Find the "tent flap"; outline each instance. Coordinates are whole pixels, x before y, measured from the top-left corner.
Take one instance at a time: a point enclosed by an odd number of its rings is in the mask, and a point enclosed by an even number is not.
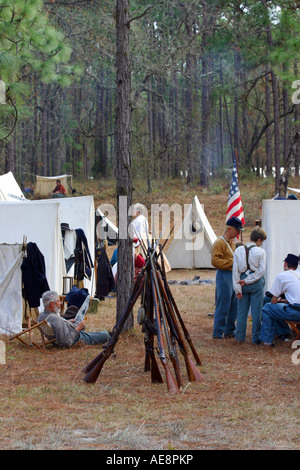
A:
[[[24,254],[22,251],[22,245],[16,244],[12,245],[6,244],[0,244],[0,271],[1,275],[0,282],[0,334],[10,335],[18,333],[22,331],[22,293],[21,289],[22,281],[21,269],[20,268],[23,261]]]
[[[263,200],[262,207],[262,228],[267,232],[267,239],[262,246],[265,250],[267,259],[265,278],[265,290],[270,290],[277,274],[283,271],[283,261],[289,252],[298,255],[300,254],[300,200]]]
[[[172,243],[166,255],[172,269],[177,269],[184,268],[188,269],[203,268],[213,268],[211,261],[211,249],[214,242],[217,238],[211,226],[199,201],[197,196],[195,196],[185,216],[181,226],[175,235]]]

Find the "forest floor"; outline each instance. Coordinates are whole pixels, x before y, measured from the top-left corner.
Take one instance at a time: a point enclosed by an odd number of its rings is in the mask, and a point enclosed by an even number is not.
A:
[[[189,383],[184,365],[180,359],[184,385],[180,393],[175,395],[168,392],[165,380],[163,384],[152,384],[149,372],[144,372],[144,336],[136,320],[138,305],[134,307],[135,324],[132,330],[121,335],[115,349],[115,355],[107,360],[96,383],[88,384],[83,381],[83,368],[100,352],[98,347],[78,344],[70,349],[59,349],[50,345],[44,350],[28,348],[17,341],[6,341],[6,364],[0,364],[0,422],[1,428],[0,449],[29,450],[222,450],[299,450],[299,365],[291,359],[294,352],[291,342],[276,341],[276,348],[251,345],[251,317],[248,323],[246,343],[238,346],[233,339],[212,340],[213,316],[208,315],[214,310],[215,270],[171,270],[167,276],[169,281],[192,280],[197,274],[204,283],[195,285],[170,284],[170,288],[202,363],[199,369],[204,379],[198,382]],[[149,195],[137,186],[133,200],[148,205],[159,202],[189,204],[195,193],[203,204],[207,217],[218,236],[222,234],[226,210],[229,184],[216,184],[209,189],[197,187],[186,189],[181,183],[166,185],[161,184]],[[240,182],[246,219],[245,242],[249,240],[249,234],[260,215],[261,199],[273,196],[271,182]],[[113,294],[100,303],[97,312],[88,314],[87,331],[113,328],[116,317],[116,296]],[[78,187],[83,194],[94,194],[96,207],[103,202],[115,204],[114,186],[93,181]]]

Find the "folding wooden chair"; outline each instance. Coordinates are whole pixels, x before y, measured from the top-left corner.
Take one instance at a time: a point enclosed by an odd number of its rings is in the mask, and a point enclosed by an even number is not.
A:
[[[45,320],[41,322],[38,322],[32,318],[29,317],[27,321],[28,325],[21,332],[14,335],[9,338],[10,340],[17,339],[24,344],[29,347],[34,346],[39,349],[45,349],[46,345],[53,343],[55,339],[48,340],[47,336],[54,336],[53,330],[49,323]],[[41,337],[41,344],[39,344],[32,339],[32,333],[34,329],[38,329]],[[85,315],[86,320],[86,315],[91,305],[93,299],[89,295],[89,302],[88,307],[83,304],[80,310],[84,308],[87,308]],[[65,296],[60,296],[62,302],[65,302]],[[61,311],[62,313],[64,310],[64,304],[62,304]]]
[[[28,347],[34,346],[39,349],[45,349],[46,345],[54,342],[55,339],[48,340],[44,334],[48,332],[53,334],[52,329],[48,322],[45,320],[41,322],[38,322],[32,319],[29,327],[25,328],[21,332],[14,335],[9,338],[11,340],[17,339]],[[39,344],[32,339],[32,333],[35,328],[39,331],[41,338],[41,343]]]
[[[286,320],[285,323],[286,323],[295,331],[296,335],[295,340],[296,340],[300,339],[300,321],[294,321]]]

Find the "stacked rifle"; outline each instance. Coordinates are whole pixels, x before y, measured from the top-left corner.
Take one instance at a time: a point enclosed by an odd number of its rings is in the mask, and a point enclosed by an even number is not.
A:
[[[146,260],[145,264],[135,282],[127,305],[123,315],[116,324],[113,329],[111,338],[103,350],[84,370],[86,374],[83,380],[88,383],[96,382],[104,364],[113,352],[123,327],[127,319],[139,297],[141,298],[141,304],[144,314],[140,316],[140,323],[144,332],[145,358],[144,371],[151,371],[151,382],[163,383],[163,379],[157,361],[155,352],[158,351],[158,357],[164,369],[168,391],[178,393],[183,386],[178,355],[178,349],[184,358],[188,378],[190,382],[202,380],[203,377],[189,355],[185,341],[189,344],[197,366],[202,364],[180,314],[167,282],[162,247],[157,244],[152,248],[148,240],[148,249],[143,248]],[[165,344],[166,342],[169,358],[174,370],[173,376],[167,360]],[[157,347],[155,347],[155,337],[157,341]]]

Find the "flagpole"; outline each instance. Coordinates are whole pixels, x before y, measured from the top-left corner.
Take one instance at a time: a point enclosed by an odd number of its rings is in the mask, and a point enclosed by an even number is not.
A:
[[[238,160],[238,151],[236,146],[236,165],[237,171],[238,183],[239,181],[239,176],[238,167],[239,169]],[[241,236],[241,242],[243,242],[243,233],[242,231],[240,232]]]

